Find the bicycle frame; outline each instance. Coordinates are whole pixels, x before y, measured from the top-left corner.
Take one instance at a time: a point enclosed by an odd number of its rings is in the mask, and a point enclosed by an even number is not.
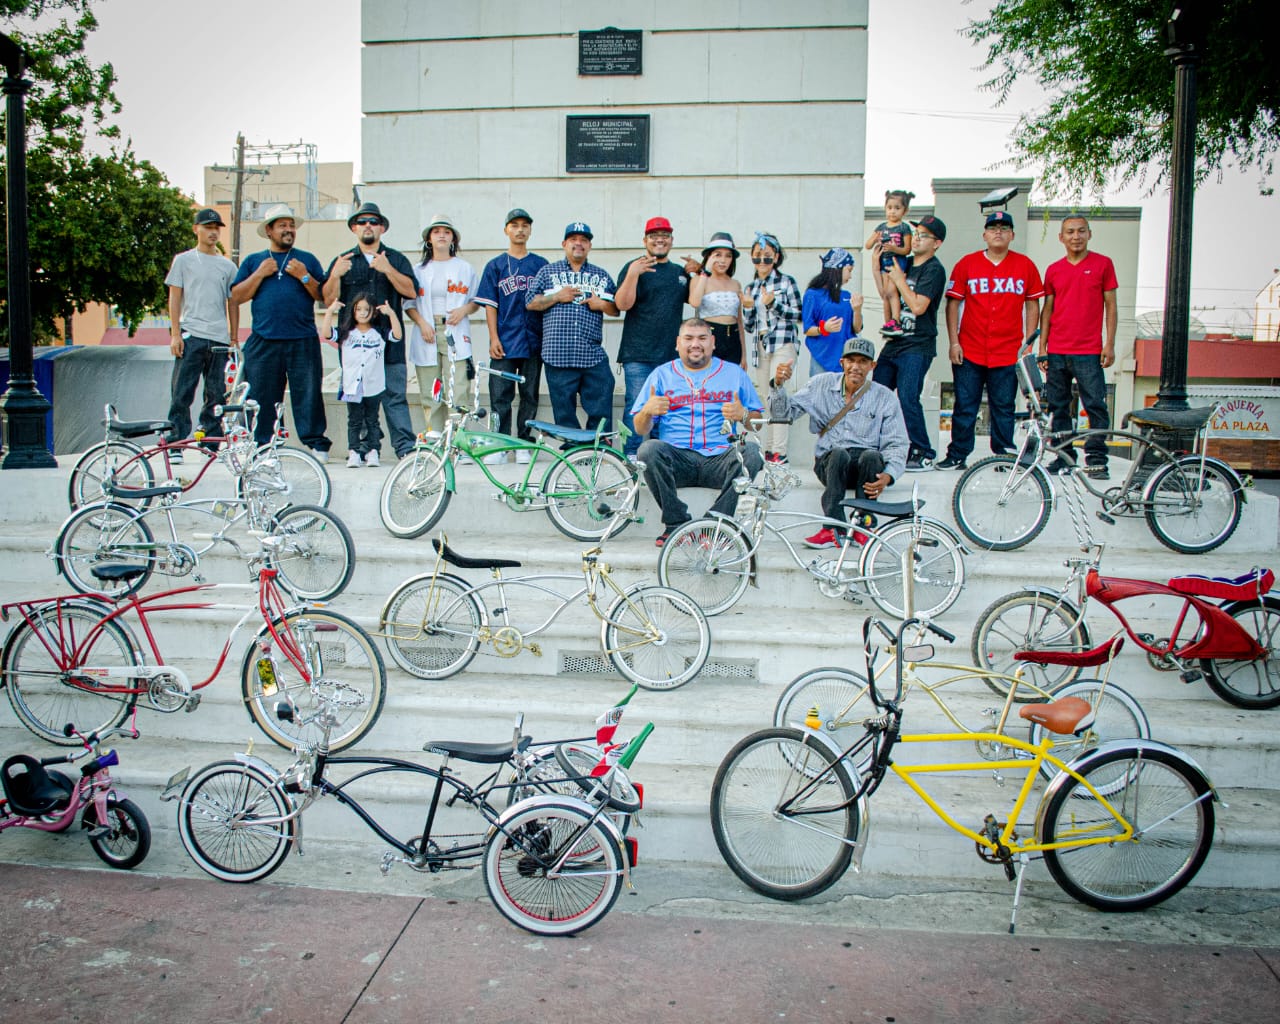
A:
[[[97,815],[97,821],[102,822],[109,820],[108,801],[122,796],[110,774],[110,767],[119,763],[113,751],[99,759],[105,762],[90,775],[81,775],[75,779],[73,792],[65,808],[55,814],[36,817],[20,814],[9,805],[7,799],[0,793],[0,832],[13,828],[24,828],[49,832],[61,832],[66,830],[82,810],[93,804]],[[86,749],[85,753],[92,753],[92,749]]]

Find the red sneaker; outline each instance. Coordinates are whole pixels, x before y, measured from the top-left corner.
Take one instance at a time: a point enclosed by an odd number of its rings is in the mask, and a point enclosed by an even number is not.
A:
[[[808,547],[813,549],[832,548],[839,546],[832,528],[824,528],[812,536],[804,539],[803,543]]]

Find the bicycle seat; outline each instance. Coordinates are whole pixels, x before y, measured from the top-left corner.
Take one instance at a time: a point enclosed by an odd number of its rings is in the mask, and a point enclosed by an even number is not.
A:
[[[1213,577],[1190,575],[1175,577],[1168,581],[1169,588],[1179,593],[1221,600],[1244,600],[1255,599],[1268,592],[1276,579],[1271,569],[1255,570],[1235,578]]]
[[[843,507],[884,516],[888,518],[900,518],[911,516],[917,506],[910,501],[889,502],[867,499],[851,498],[840,501]],[[918,502],[918,508],[923,508],[926,503],[922,500]]]
[[[92,566],[90,571],[95,578],[105,582],[126,582],[140,577],[148,570],[146,565],[107,564]]]
[[[1216,407],[1204,407],[1181,410],[1160,410],[1153,407],[1128,412],[1123,418],[1122,429],[1132,424],[1142,427],[1153,427],[1168,430],[1200,430],[1209,420]]]
[[[422,747],[426,753],[447,757],[454,757],[474,763],[483,764],[497,764],[507,761],[518,750],[523,750],[530,744],[530,738],[524,735],[518,744],[512,741],[493,744],[456,741],[429,741]]]
[[[1041,725],[1053,733],[1060,735],[1068,735],[1080,732],[1093,724],[1095,717],[1094,710],[1087,701],[1078,697],[1066,697],[1047,704],[1031,704],[1023,706],[1019,712],[1021,718]]]
[[[438,538],[433,538],[431,542],[432,546],[443,558],[447,562],[455,567],[467,569],[486,569],[519,568],[522,563],[516,560],[502,559],[471,558],[462,556],[457,553],[446,544],[442,544]]]
[[[120,487],[108,481],[103,483],[103,491],[111,497],[136,498],[162,497],[182,493],[183,487],[179,482],[170,482],[146,488]]]
[[[49,771],[34,758],[23,753],[9,757],[0,769],[3,779],[3,789],[11,809],[22,816],[41,816],[65,808],[75,791],[75,786],[71,779],[59,772]]]
[[[102,421],[103,425],[113,434],[123,438],[131,438],[162,433],[168,433],[173,431],[173,423],[168,420],[124,421],[113,419]]]
[[[1029,650],[1015,652],[1013,656],[1015,661],[1029,662],[1034,664],[1071,666],[1076,667],[1095,667],[1106,663],[1120,651],[1123,645],[1123,637],[1112,637],[1092,649],[1085,651],[1066,651],[1062,650],[1046,651]]]
[[[532,429],[565,441],[586,444],[594,443],[597,437],[596,431],[577,428],[562,427],[551,422],[536,420],[530,420],[527,425]],[[600,433],[600,438],[608,438],[616,436],[617,430]]]

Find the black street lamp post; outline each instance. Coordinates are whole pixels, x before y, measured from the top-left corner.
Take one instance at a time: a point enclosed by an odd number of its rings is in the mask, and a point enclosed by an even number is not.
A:
[[[26,147],[24,98],[32,83],[23,77],[27,59],[25,51],[11,38],[0,32],[0,55],[5,67],[3,89],[6,105],[6,182],[7,300],[10,355],[10,386],[0,398],[0,414],[4,421],[4,445],[0,469],[54,467],[58,464],[47,448],[46,418],[51,406],[36,386],[33,374],[33,351],[27,211]]]

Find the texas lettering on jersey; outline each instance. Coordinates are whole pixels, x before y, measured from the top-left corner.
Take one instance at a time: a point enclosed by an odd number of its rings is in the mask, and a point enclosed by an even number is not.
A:
[[[1024,295],[1026,288],[1026,283],[1022,278],[1006,277],[979,277],[968,279],[967,284],[969,294],[1003,294]],[[954,280],[948,282],[948,289],[953,289],[955,285]]]

